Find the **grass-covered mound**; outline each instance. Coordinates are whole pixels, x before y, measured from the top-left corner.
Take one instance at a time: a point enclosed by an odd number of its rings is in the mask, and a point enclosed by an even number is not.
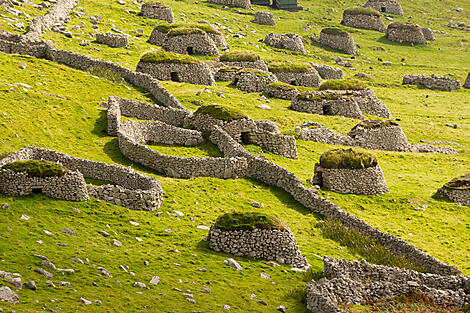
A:
[[[223,105],[212,104],[210,105],[205,105],[198,108],[195,112],[195,114],[206,114],[211,116],[216,119],[222,120],[228,122],[240,119],[248,119],[249,117],[244,112],[237,108],[232,107]]]
[[[368,7],[359,7],[355,6],[357,7],[346,8],[348,9],[344,10],[344,14],[351,15],[364,15],[375,16],[379,16],[381,15],[380,12],[372,8]]]
[[[231,72],[236,72],[240,70],[241,68],[242,67],[232,66],[226,66],[228,67],[223,67],[218,70],[220,72],[226,73]]]
[[[217,218],[215,222],[214,227],[219,229],[228,231],[243,230],[266,229],[271,230],[275,229],[280,230],[287,230],[287,227],[277,218],[260,213],[254,212],[234,212],[232,213],[227,213]]]
[[[253,74],[259,77],[269,77],[270,73],[262,70],[251,68],[244,68],[240,70],[240,72],[249,73]]]
[[[179,27],[181,28],[176,28],[169,31],[167,34],[168,37],[173,37],[187,35],[204,35],[206,32],[198,28],[188,27]]]
[[[149,1],[145,2],[142,6],[147,6],[161,8],[166,7],[165,5],[159,2],[155,1]]]
[[[139,61],[146,63],[163,63],[184,64],[199,64],[200,61],[188,55],[175,53],[171,52],[167,52],[162,50],[158,51],[152,51],[144,53]]]
[[[269,71],[274,73],[283,72],[301,73],[313,71],[314,70],[312,66],[310,64],[306,63],[299,63],[277,62],[273,62],[268,65],[268,67]]]
[[[255,62],[259,60],[260,60],[260,56],[254,52],[250,51],[232,51],[224,53],[220,57],[220,61],[223,62]]]
[[[366,89],[366,85],[361,82],[357,80],[332,79],[331,80],[327,80],[322,82],[319,87],[319,90],[362,90]]]
[[[300,93],[296,96],[297,99],[305,101],[310,101],[329,100],[336,100],[340,98],[340,97],[347,96],[347,95],[327,94],[319,94],[309,91],[305,91]]]
[[[336,149],[325,152],[321,155],[320,160],[320,166],[324,168],[333,169],[363,169],[377,166],[377,159],[372,154],[364,152],[360,152],[351,148],[347,149]]]
[[[2,168],[16,172],[25,172],[31,177],[43,178],[48,177],[60,177],[64,175],[67,170],[62,166],[56,163],[48,161],[30,160],[26,160],[24,161],[17,161],[6,164],[2,166]]]
[[[328,27],[321,30],[321,33],[324,33],[330,35],[346,37],[349,36],[349,33],[339,28]]]
[[[457,178],[456,178],[445,184],[445,187],[452,189],[470,189],[470,173]]]
[[[406,22],[394,22],[388,25],[389,30],[390,29],[394,29],[409,30],[415,31],[420,29],[420,25],[419,27],[418,25]]]
[[[387,128],[385,127],[399,126],[399,124],[394,121],[390,120],[364,120],[355,125],[353,129],[359,128],[372,129]]]
[[[292,91],[297,89],[293,86],[289,84],[282,82],[275,82],[268,85],[271,87],[285,91]]]
[[[159,32],[165,33],[169,33],[172,29],[173,30],[180,28],[185,28],[198,29],[207,33],[219,33],[218,31],[213,28],[209,25],[205,24],[193,23],[172,23],[174,24],[167,23],[163,23],[158,25],[155,27]]]

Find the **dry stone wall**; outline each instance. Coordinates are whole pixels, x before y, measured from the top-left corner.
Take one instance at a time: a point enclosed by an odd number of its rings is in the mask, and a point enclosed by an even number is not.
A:
[[[267,12],[256,12],[255,15],[253,22],[258,24],[263,25],[275,26],[276,24],[274,16],[271,13]]]
[[[305,72],[295,73],[297,72],[278,72],[274,73],[278,80],[285,83],[295,86],[315,87],[316,88],[318,87],[321,81],[321,78],[316,70]]]
[[[248,92],[260,92],[265,90],[269,84],[277,81],[276,76],[272,73],[259,70],[254,71],[240,70],[235,74],[231,83],[235,86],[240,90]]]
[[[453,91],[457,90],[461,88],[461,84],[459,80],[453,79],[443,76],[437,76],[431,73],[431,77],[427,77],[423,75],[406,75],[404,76],[402,84],[408,84],[420,86],[431,89],[435,89],[447,91]]]
[[[470,89],[470,72],[467,76],[467,77],[463,86],[463,88]]]
[[[354,145],[369,149],[393,151],[399,151],[408,152],[412,151],[412,147],[402,129],[400,125],[396,125],[384,127],[372,128],[371,129],[363,127],[358,123],[347,135],[354,140]]]
[[[405,42],[409,43],[426,44],[426,39],[423,33],[422,28],[417,26],[415,27],[393,27],[393,23],[387,27],[386,36],[390,41],[400,42],[401,43]]]
[[[335,92],[325,91],[321,91],[319,92],[313,92],[307,98],[304,93],[298,95],[291,101],[290,109],[301,112],[324,115],[338,115],[351,118],[364,119],[364,117],[356,100],[352,95],[344,94],[337,97]]]
[[[299,52],[302,54],[306,54],[306,52],[302,41],[302,37],[300,35],[292,33],[282,34],[278,34],[270,33],[265,36],[264,42],[268,45],[279,49],[283,49],[295,51]]]
[[[343,12],[343,19],[341,23],[346,26],[357,28],[375,30],[382,32],[386,31],[385,25],[380,16],[363,14],[347,14],[347,12]]]
[[[265,91],[268,96],[281,99],[290,100],[294,99],[299,93],[299,91],[295,88],[294,87],[290,88],[286,88],[275,86],[271,84],[266,87]]]
[[[339,68],[337,68],[326,65],[310,62],[310,65],[316,69],[321,77],[322,78],[327,80],[330,79],[343,79],[343,71]]]
[[[230,6],[243,8],[246,9],[251,9],[251,1],[249,0],[210,0],[207,2],[218,4]]]
[[[222,62],[227,66],[231,66],[243,68],[250,68],[257,69],[265,71],[268,71],[268,68],[265,61],[263,60],[257,60],[259,61],[249,62]]]
[[[214,79],[217,81],[232,81],[235,75],[238,71],[242,69],[241,67],[228,67],[224,68],[221,68],[214,73]]]
[[[444,185],[437,190],[437,194],[441,196],[443,196],[447,198],[451,201],[457,203],[461,205],[470,206],[470,187],[463,188],[447,187],[449,186]]]
[[[117,34],[109,32],[105,33],[95,33],[96,41],[99,43],[107,45],[111,47],[124,47],[129,45],[129,38],[127,35],[123,34]]]
[[[167,63],[153,63],[140,61],[137,66],[136,72],[144,73],[148,74],[157,79],[160,80],[183,82],[194,84],[214,86],[216,85],[214,78],[207,64],[203,63],[191,63],[187,64]]]
[[[164,50],[182,54],[188,54],[215,55],[219,55],[217,47],[215,43],[209,36],[207,33],[198,33],[194,34],[172,36],[167,36],[161,45]]]
[[[393,14],[398,15],[404,15],[404,13],[401,6],[399,2],[395,1],[382,1],[370,0],[365,4],[363,5],[366,7],[370,7],[380,12]]]
[[[255,258],[260,258],[270,260],[275,260],[280,263],[289,265],[298,268],[302,268],[308,265],[305,257],[301,254],[296,241],[290,230],[279,230],[275,229],[271,230],[263,229],[228,231],[216,228],[213,224],[209,232],[209,247],[218,252],[223,252],[238,256],[247,256]]]
[[[429,28],[421,28],[422,31],[424,36],[427,41],[435,41],[435,36],[433,30],[432,30]]]
[[[140,15],[148,18],[157,19],[163,20],[168,22],[169,23],[174,23],[174,17],[173,12],[171,8],[159,2],[155,2],[149,3],[144,3],[141,8],[141,12],[138,14]]]
[[[356,55],[356,46],[353,38],[350,34],[346,33],[342,33],[338,35],[325,32],[322,30],[320,33],[319,42],[324,45],[334,49],[339,50],[351,55]]]

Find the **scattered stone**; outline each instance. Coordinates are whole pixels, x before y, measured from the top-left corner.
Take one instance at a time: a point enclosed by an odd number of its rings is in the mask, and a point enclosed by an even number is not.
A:
[[[50,236],[53,236],[54,234],[47,230],[43,230],[44,233]]]
[[[118,247],[121,247],[122,245],[122,244],[119,240],[115,239],[113,239],[113,244]]]
[[[34,269],[35,272],[40,274],[44,276],[45,277],[49,278],[53,277],[53,274],[52,274],[45,270],[41,268],[38,268]]]
[[[72,236],[76,236],[76,235],[75,231],[69,228],[65,228],[61,230],[60,231],[67,234],[68,234]]]
[[[199,229],[205,230],[209,230],[211,229],[207,226],[203,225],[197,225],[198,230]]]
[[[31,218],[28,216],[23,214],[20,218],[20,219],[24,220],[28,220]]]
[[[262,208],[265,206],[261,203],[256,202],[252,202],[249,204],[253,207],[258,208]]]
[[[261,273],[260,276],[262,278],[269,280],[271,279],[270,275],[265,273]]]
[[[71,287],[71,283],[69,282],[65,282],[63,281],[59,283],[59,285],[65,287],[69,287],[70,288]]]
[[[101,230],[97,232],[105,237],[110,237],[111,235],[105,231]]]
[[[451,128],[457,129],[458,125],[457,127],[457,124],[453,124],[448,122],[447,121],[445,125],[448,127],[452,127]]]
[[[18,304],[19,302],[19,296],[7,286],[2,286],[4,287],[0,287],[0,301],[3,301],[8,302],[14,304]]]
[[[84,264],[84,261],[79,258],[71,258],[69,259],[80,264]]]
[[[158,285],[160,281],[160,277],[158,276],[154,276],[150,281],[149,283],[151,284]]]
[[[139,282],[134,282],[133,286],[139,288],[145,289],[146,287],[145,283]]]
[[[25,283],[25,287],[32,290],[36,290],[37,288],[35,281],[30,281]]]
[[[259,303],[266,306],[268,305],[265,301],[261,300],[259,300],[258,303]]]
[[[276,309],[281,312],[285,313],[286,311],[286,307],[281,305],[276,308]]]
[[[256,107],[262,109],[266,110],[270,110],[271,109],[269,105],[263,104],[259,105]]]
[[[222,307],[226,310],[231,310],[231,307],[229,305],[225,305]]]
[[[88,305],[92,304],[92,302],[83,298],[80,298],[80,300],[78,300],[86,305]]]
[[[2,271],[0,271],[0,278],[2,278],[13,285],[18,289],[22,289],[22,282],[21,275],[17,273],[13,273]]]
[[[111,273],[106,269],[102,267],[100,267],[96,268],[100,271],[101,271],[102,275],[108,276],[109,277],[113,277]]]
[[[232,258],[231,258],[224,260],[224,263],[236,269],[237,271],[242,270],[243,270],[243,267],[236,261]]]
[[[47,267],[48,267],[53,270],[57,270],[57,268],[52,262],[47,259],[45,260],[44,260],[40,263],[43,265]]]

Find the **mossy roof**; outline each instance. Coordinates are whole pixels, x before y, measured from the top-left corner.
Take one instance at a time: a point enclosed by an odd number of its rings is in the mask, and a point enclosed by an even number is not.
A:
[[[179,54],[171,52],[161,50],[159,51],[150,51],[143,54],[140,60],[141,62],[150,63],[163,63],[184,64],[200,64],[200,61],[188,55],[183,54]]]
[[[348,8],[344,10],[344,14],[351,15],[362,15],[377,16],[377,17],[381,16],[380,12],[372,8],[368,7],[359,7],[358,6],[354,7]]]
[[[354,126],[352,130],[359,128],[372,129],[377,129],[382,128],[395,126],[399,126],[400,125],[396,122],[391,120],[363,120]]]
[[[349,33],[339,28],[329,27],[321,30],[321,32],[327,34],[332,35],[345,37],[349,36]]]
[[[250,51],[232,51],[224,53],[220,57],[220,61],[223,62],[255,62],[259,60],[260,60],[260,56],[254,52]]]
[[[23,161],[17,161],[6,164],[2,166],[3,169],[7,169],[16,172],[23,172],[28,174],[28,176],[33,177],[43,178],[48,177],[60,177],[64,175],[67,171],[64,167],[59,164],[52,162],[48,161],[30,160],[25,160]]]
[[[280,220],[276,218],[262,213],[254,212],[234,212],[232,213],[227,213],[217,218],[215,222],[214,227],[219,229],[228,231],[243,230],[247,230],[264,229],[271,230],[275,229],[285,231],[288,229]]]
[[[270,72],[276,73],[281,72],[302,73],[314,71],[316,70],[308,63],[300,63],[278,62],[273,62],[268,64],[268,68]]]
[[[320,85],[319,90],[362,90],[366,89],[366,85],[362,82],[357,80],[333,79],[330,79],[332,80],[327,80],[322,82]]]
[[[365,152],[361,152],[351,148],[347,149],[337,149],[328,151],[322,154],[320,158],[320,166],[324,168],[333,169],[363,169],[377,166],[377,159],[372,154]]]
[[[242,119],[249,119],[248,115],[241,110],[230,106],[214,104],[204,105],[198,108],[195,112],[195,114],[206,114],[211,116],[216,119],[222,120],[228,122],[235,120]]]

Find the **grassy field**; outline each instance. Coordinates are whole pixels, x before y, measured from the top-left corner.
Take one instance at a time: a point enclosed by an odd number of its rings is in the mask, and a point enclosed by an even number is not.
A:
[[[12,207],[0,210],[0,270],[22,273],[23,281],[36,280],[38,291],[24,289],[18,292],[21,304],[15,306],[2,303],[0,308],[22,312],[38,312],[43,307],[65,312],[84,310],[88,312],[221,312],[226,304],[236,312],[273,312],[278,305],[285,305],[289,312],[306,312],[302,299],[304,275],[285,266],[273,268],[265,265],[266,261],[236,258],[245,269],[238,272],[222,263],[229,256],[211,251],[203,240],[208,231],[196,227],[202,224],[208,227],[221,214],[238,210],[257,211],[273,215],[291,228],[302,251],[314,269],[322,269],[321,256],[327,255],[351,260],[363,258],[322,235],[316,224],[320,218],[300,205],[284,191],[247,179],[223,180],[210,178],[176,179],[166,177],[131,162],[119,152],[117,139],[106,135],[106,111],[99,105],[112,95],[151,103],[149,94],[124,82],[114,82],[57,64],[27,57],[0,54],[0,155],[8,154],[28,145],[36,145],[85,158],[128,166],[159,179],[165,192],[162,214],[134,211],[95,200],[82,203],[59,201],[40,195],[13,198],[0,194],[0,207],[7,202]],[[417,143],[421,140],[456,142],[461,150],[457,156],[373,151],[382,169],[391,192],[379,197],[347,195],[321,190],[320,194],[379,229],[397,235],[443,261],[458,266],[465,274],[470,275],[470,208],[433,198],[438,187],[456,176],[468,173],[470,160],[470,90],[443,92],[399,85],[404,74],[427,74],[450,75],[463,81],[469,71],[470,33],[444,27],[449,21],[470,23],[470,3],[465,1],[401,1],[406,17],[392,17],[399,21],[409,21],[449,33],[436,35],[436,41],[424,46],[401,45],[387,41],[380,32],[346,28],[361,46],[355,59],[313,43],[307,38],[327,26],[340,26],[342,10],[358,3],[347,0],[299,1],[308,10],[295,13],[254,6],[255,11],[268,10],[278,18],[276,27],[251,24],[252,16],[237,14],[235,8],[226,9],[204,2],[163,0],[174,9],[177,21],[221,23],[232,30],[247,35],[242,39],[233,38],[227,30],[222,30],[233,50],[246,49],[256,52],[266,61],[289,60],[299,62],[313,61],[334,65],[333,57],[348,58],[357,70],[343,69],[347,79],[359,72],[371,74],[372,80],[366,81],[399,121],[410,142]],[[43,37],[61,48],[112,61],[133,69],[144,52],[158,47],[145,43],[157,21],[126,13],[125,8],[139,12],[138,6],[129,1],[123,6],[114,1],[80,0],[79,6],[85,9],[88,17],[77,18],[72,14],[68,29],[83,23],[85,27],[69,39],[58,33],[47,32]],[[338,132],[346,133],[359,121],[342,117],[314,115],[289,110],[290,101],[268,98],[270,110],[258,109],[260,93],[246,94],[221,81],[207,93],[195,95],[205,87],[183,83],[161,82],[189,109],[196,110],[193,99],[205,104],[229,104],[239,108],[256,120],[267,119],[277,122],[283,133],[292,134],[294,128],[306,120],[316,121]],[[291,160],[265,152],[258,146],[247,146],[252,153],[263,153],[270,160],[290,170],[303,180],[313,177],[313,167],[322,153],[335,146],[297,140],[299,160]],[[130,48],[111,48],[93,42],[89,15],[101,15],[100,32],[115,27],[132,35]],[[257,41],[272,31],[277,33],[294,32],[303,36],[308,55],[304,56],[271,48]],[[215,146],[205,143],[196,147],[149,146],[162,153],[180,156],[216,157],[221,155]],[[45,255],[60,268],[73,268],[76,272],[67,276],[55,271],[52,280],[58,287],[54,288],[44,283],[47,279],[32,271],[41,264],[32,254]],[[148,283],[153,276],[160,276],[161,284],[142,290],[132,286],[134,282]],[[192,293],[197,304],[190,304],[175,287]],[[79,302],[80,297],[90,300],[100,299],[103,303],[86,306]],[[100,275],[99,265],[112,272],[113,278]],[[59,231],[71,227],[77,234],[76,238]],[[248,204],[254,201],[264,203],[264,208],[257,210]],[[74,257],[90,260],[83,265],[70,261]],[[59,287],[59,281],[71,281],[71,288]],[[14,31],[0,18],[0,29]],[[136,37],[134,32],[139,28],[144,30],[144,37]],[[106,238],[97,233],[103,229],[113,236]],[[91,40],[91,46],[79,46],[81,40]],[[120,240],[124,246],[114,247],[112,238]],[[445,122],[457,123],[458,129],[446,127]],[[384,66],[377,58],[392,62],[393,66]],[[45,10],[30,10],[28,14],[44,14]],[[270,274],[271,280],[260,278],[262,272]],[[24,70],[17,68],[21,61],[28,65]],[[211,288],[210,294],[200,292],[207,287]],[[455,11],[456,7],[465,8],[461,14]],[[225,98],[215,95],[223,89]],[[54,236],[47,236],[42,230],[53,232]],[[127,273],[118,265],[129,266]],[[23,214],[29,216],[29,220],[20,219]],[[261,305],[258,300],[266,301],[268,306]],[[425,206],[424,212],[414,209]]]

